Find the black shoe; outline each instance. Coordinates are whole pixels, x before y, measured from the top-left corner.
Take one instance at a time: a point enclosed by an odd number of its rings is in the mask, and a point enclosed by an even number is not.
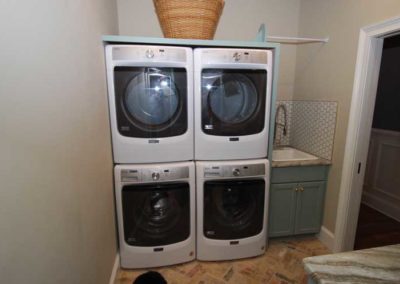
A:
[[[134,280],[133,284],[167,284],[166,280],[163,277],[160,273],[154,271],[150,271],[140,275]]]

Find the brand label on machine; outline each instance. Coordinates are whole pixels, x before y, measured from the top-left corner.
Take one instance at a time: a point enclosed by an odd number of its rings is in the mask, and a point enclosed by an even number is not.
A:
[[[206,235],[209,236],[214,236],[215,235],[215,231],[206,231]]]
[[[140,175],[140,173],[136,170],[129,170],[125,169],[121,171],[121,181],[126,182],[135,182],[139,181]]]
[[[211,167],[205,167],[204,172],[204,177],[216,177],[220,176],[220,167],[216,167],[215,166]]]

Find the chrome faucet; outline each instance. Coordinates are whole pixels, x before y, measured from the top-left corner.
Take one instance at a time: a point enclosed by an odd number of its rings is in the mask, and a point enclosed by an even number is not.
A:
[[[278,127],[282,128],[282,132],[283,136],[286,136],[287,134],[287,110],[285,105],[283,104],[279,104],[276,110],[275,117],[274,139],[274,145],[278,145],[277,140],[277,135],[276,137],[277,131]],[[283,123],[278,122],[278,118],[280,110],[284,111],[283,112],[284,118]]]

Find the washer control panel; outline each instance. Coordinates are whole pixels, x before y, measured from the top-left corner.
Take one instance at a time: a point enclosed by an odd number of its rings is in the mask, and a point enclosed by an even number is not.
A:
[[[155,182],[185,179],[189,178],[189,168],[185,166],[186,167],[157,167],[153,168],[133,169],[121,169],[121,181],[124,182],[142,183],[147,182]]]
[[[129,46],[121,45],[119,46],[114,46],[112,52],[112,58],[117,61],[124,62],[150,62],[154,61],[161,62],[182,62],[184,63],[188,60],[185,48],[176,47],[160,46]]]
[[[206,167],[204,169],[204,177],[209,178],[216,177],[220,178],[235,177],[247,177],[265,175],[265,165],[262,163],[258,164],[240,165],[218,165]]]

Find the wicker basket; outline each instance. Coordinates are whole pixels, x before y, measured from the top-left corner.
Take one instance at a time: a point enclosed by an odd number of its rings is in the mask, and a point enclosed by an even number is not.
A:
[[[224,6],[224,0],[153,0],[155,8],[164,36],[168,38],[204,39],[213,39],[220,16]]]

